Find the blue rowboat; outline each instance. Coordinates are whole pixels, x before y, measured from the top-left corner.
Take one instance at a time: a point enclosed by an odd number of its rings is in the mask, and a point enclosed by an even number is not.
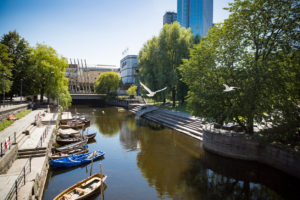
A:
[[[81,165],[85,163],[88,163],[101,157],[104,156],[105,153],[101,151],[94,151],[94,152],[82,154],[76,155],[74,154],[67,157],[62,158],[54,160],[51,160],[51,162],[52,166],[56,168],[59,167],[72,167]]]

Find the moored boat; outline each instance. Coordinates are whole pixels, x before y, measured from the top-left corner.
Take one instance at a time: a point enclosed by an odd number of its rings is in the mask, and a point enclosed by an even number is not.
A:
[[[67,151],[63,152],[59,152],[53,153],[52,154],[49,158],[53,160],[62,158],[67,157],[73,154],[83,154],[88,152],[89,150],[88,148],[80,147],[80,148]]]
[[[78,130],[76,130],[69,128],[71,129],[58,129],[58,135],[62,138],[76,137],[80,136],[80,134]]]
[[[76,149],[80,147],[82,147],[82,146],[87,144],[88,139],[83,139],[85,140],[82,140],[78,142],[67,145],[53,149],[56,151],[63,152],[73,149]]]
[[[83,139],[81,138],[67,138],[65,139],[61,138],[57,138],[56,140],[57,144],[62,145],[62,146],[65,145],[73,143],[79,142]]]
[[[84,138],[88,139],[88,142],[95,138],[96,134],[97,133],[91,133],[93,134],[88,134],[84,135]]]
[[[58,126],[63,129],[71,129],[69,128],[74,129],[80,129],[84,128],[85,124],[80,122],[70,122],[64,125],[63,125]]]
[[[104,156],[104,152],[100,151],[95,151],[91,153],[82,154],[78,155],[74,155],[74,154],[67,157],[62,158],[54,160],[51,160],[51,163],[53,167],[72,167],[81,165],[85,163],[88,163],[101,157]]]
[[[55,197],[54,200],[75,200],[86,199],[98,191],[100,191],[100,188],[102,184],[103,184],[107,177],[107,175],[103,174],[95,174],[95,175],[88,177],[88,178],[81,181],[70,187]]]

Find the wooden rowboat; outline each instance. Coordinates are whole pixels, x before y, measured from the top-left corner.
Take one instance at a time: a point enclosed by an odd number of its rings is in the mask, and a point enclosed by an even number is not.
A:
[[[56,151],[63,152],[68,151],[72,149],[76,149],[80,147],[82,147],[82,146],[87,144],[88,139],[84,139],[84,140],[74,143],[60,147],[54,149],[54,151]]]
[[[73,154],[83,154],[88,152],[90,150],[87,148],[79,148],[77,149],[71,150],[64,152],[60,152],[52,153],[52,154],[49,158],[52,160],[58,159],[62,158],[67,157]]]
[[[70,128],[75,129],[79,129],[84,128],[85,124],[84,123],[76,122],[72,122],[68,123],[64,125],[60,125],[59,127],[63,129],[69,129]]]
[[[83,139],[79,138],[70,138],[64,139],[60,138],[59,140],[57,137],[56,142],[58,143],[56,144],[63,145],[61,146],[73,143],[79,142]]]
[[[100,191],[100,188],[102,184],[103,184],[107,177],[107,175],[103,174],[95,174],[95,175],[88,177],[88,178],[81,181],[70,187],[55,197],[54,200],[75,200],[86,199],[98,191]]]

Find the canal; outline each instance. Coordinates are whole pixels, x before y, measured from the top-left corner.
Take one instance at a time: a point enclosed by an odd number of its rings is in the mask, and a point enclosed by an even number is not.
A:
[[[93,173],[99,172],[99,163],[103,164],[103,171],[108,175],[104,195],[105,200],[123,200],[184,199],[190,200],[209,199],[297,199],[300,195],[300,187],[299,180],[289,176],[275,169],[257,163],[240,161],[221,157],[204,151],[201,142],[172,130],[149,124],[145,121],[136,119],[131,113],[114,107],[106,108],[77,107],[76,111],[91,119],[91,126],[84,131],[89,133],[98,132],[94,142],[89,144],[90,151],[99,150],[106,152],[104,159],[93,162]],[[49,171],[43,199],[52,199],[63,190],[83,179],[88,178],[90,171],[90,164],[83,166],[69,169],[57,170],[50,169]],[[98,194],[91,199],[100,199],[102,195]],[[74,113],[74,107],[69,110]]]

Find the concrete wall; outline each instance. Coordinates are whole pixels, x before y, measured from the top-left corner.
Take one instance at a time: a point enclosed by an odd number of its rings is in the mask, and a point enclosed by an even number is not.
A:
[[[28,107],[28,105],[25,105],[23,106],[14,107],[14,108],[8,110],[0,111],[0,121],[2,121],[8,118],[9,115],[12,114],[14,115],[18,113],[27,109]]]
[[[206,150],[210,151],[219,155],[232,158],[245,160],[256,161],[266,164],[283,171],[293,176],[300,178],[300,153],[292,150],[286,149],[282,149],[278,147],[273,145],[269,145],[263,146],[257,142],[251,139],[248,139],[243,136],[232,136],[221,134],[204,131],[203,136],[203,145]]]
[[[6,173],[7,170],[11,167],[12,163],[16,160],[18,149],[18,145],[12,145],[10,150],[6,152],[0,160],[0,174],[2,174]]]

